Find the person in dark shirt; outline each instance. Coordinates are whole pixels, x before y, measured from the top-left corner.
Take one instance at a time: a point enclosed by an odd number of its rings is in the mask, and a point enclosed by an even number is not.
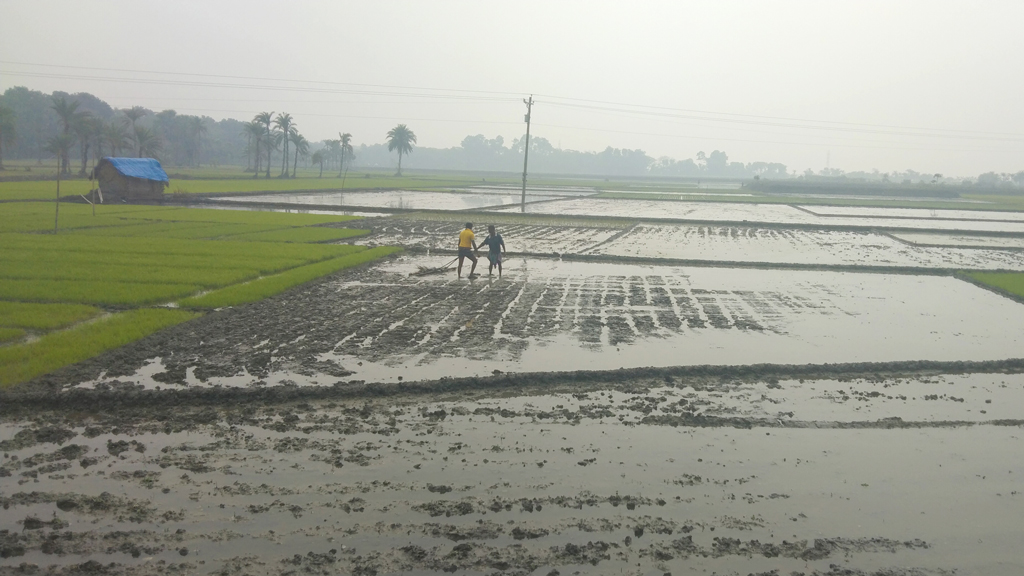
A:
[[[502,274],[502,254],[505,250],[505,245],[500,234],[497,234],[494,225],[488,225],[488,235],[484,240],[479,243],[479,247],[488,246],[489,250],[487,255],[489,262],[489,275],[493,275],[493,269],[497,266],[500,278]]]

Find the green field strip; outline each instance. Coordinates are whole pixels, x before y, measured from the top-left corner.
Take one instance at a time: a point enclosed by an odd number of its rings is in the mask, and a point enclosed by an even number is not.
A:
[[[92,306],[73,304],[46,304],[0,301],[0,327],[19,328],[42,330],[48,330],[64,327],[99,315],[102,311]]]
[[[21,339],[26,334],[25,330],[17,328],[12,328],[0,327],[0,344],[4,344],[10,342]]]
[[[166,302],[200,291],[201,287],[197,285],[133,283],[105,281],[54,280],[5,279],[0,284],[0,299],[30,302],[58,302],[109,305],[139,305]]]
[[[49,262],[31,261],[23,261],[16,264],[9,264],[0,269],[0,278],[7,279],[60,280],[196,285],[206,288],[220,287],[254,278],[260,274],[260,270],[252,268],[206,268],[170,267],[161,265],[147,266],[99,265],[88,263],[53,265]]]
[[[242,304],[257,301],[279,293],[293,287],[331,273],[377,259],[399,251],[398,247],[378,247],[350,255],[300,267],[270,276],[265,276],[253,281],[216,290],[200,296],[185,299],[179,302],[180,306],[192,308],[217,308]]]
[[[217,209],[185,208],[170,208],[164,210],[144,211],[132,213],[131,218],[143,220],[161,220],[181,222],[211,222],[229,224],[254,224],[288,226],[301,226],[341,222],[361,219],[355,216],[320,214],[305,214],[281,212]]]
[[[26,181],[0,182],[0,200],[56,200],[57,180],[40,180],[38,181]],[[87,180],[61,180],[60,185],[61,196],[80,195],[87,194],[96,184]]]
[[[976,281],[1020,297],[1024,298],[1024,273],[1005,273],[983,272],[965,272],[964,274]]]
[[[167,327],[192,319],[199,315],[189,311],[165,309],[141,309],[118,313],[92,322],[80,324],[67,330],[50,333],[33,342],[0,347],[0,387],[6,387],[47,373],[62,367],[73,364],[134,341]]]
[[[251,243],[225,240],[216,242],[186,239],[134,238],[129,242],[85,235],[0,234],[0,245],[6,250],[45,251],[140,254],[211,256],[225,258],[228,262],[232,257],[258,256],[264,258],[281,258],[313,261],[346,254],[351,249],[338,245],[302,244],[289,244],[285,243],[261,245],[256,253]]]
[[[197,234],[201,231],[206,231],[217,227],[216,223],[197,222],[193,223],[163,222],[142,222],[126,219],[119,219],[120,223],[116,225],[98,227],[78,228],[68,232],[77,235],[106,236],[135,237],[133,236],[169,237],[166,235],[180,232]]]
[[[308,259],[262,258],[252,254],[247,256],[228,259],[214,256],[201,256],[193,257],[182,255],[161,256],[152,254],[136,255],[117,253],[110,254],[79,252],[36,251],[29,253],[23,252],[0,254],[0,267],[13,266],[21,266],[28,262],[43,262],[53,267],[70,266],[123,266],[139,268],[146,267],[159,267],[201,270],[210,269],[239,270],[255,270],[262,274],[274,272],[317,261]],[[334,257],[358,251],[366,247],[353,247],[357,249],[334,255]]]
[[[235,235],[221,238],[225,240],[255,241],[264,242],[297,242],[310,243],[334,241],[369,234],[369,230],[338,228],[304,227],[300,228],[287,228],[270,231]]]

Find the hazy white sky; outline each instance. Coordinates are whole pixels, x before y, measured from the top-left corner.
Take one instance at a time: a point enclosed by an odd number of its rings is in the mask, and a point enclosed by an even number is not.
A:
[[[503,135],[507,143],[524,133],[522,97],[535,93],[533,133],[567,149],[600,150],[607,146],[642,149],[653,156],[692,157],[699,151],[725,150],[733,161],[781,161],[793,169],[822,168],[830,154],[831,166],[851,170],[913,170],[958,175],[1024,170],[1024,33],[1024,1],[646,1],[323,1],[266,2],[251,0],[102,1],[0,0],[0,91],[16,84],[40,90],[89,91],[117,106],[140,105],[214,117],[248,119],[258,111],[289,111],[311,141],[351,131],[356,144],[381,142],[387,129],[404,122],[418,134],[420,146],[454,147],[468,134]]]

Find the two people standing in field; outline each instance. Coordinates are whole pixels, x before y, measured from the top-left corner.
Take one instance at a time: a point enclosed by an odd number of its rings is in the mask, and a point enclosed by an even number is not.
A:
[[[498,267],[499,278],[502,273],[502,252],[506,250],[502,237],[497,233],[493,225],[488,225],[488,236],[478,245],[475,240],[475,235],[472,229],[472,223],[467,222],[464,229],[459,233],[458,250],[458,275],[460,279],[464,261],[467,257],[473,263],[468,278],[474,278],[478,260],[474,253],[484,246],[488,246],[489,275],[493,275],[493,268]]]

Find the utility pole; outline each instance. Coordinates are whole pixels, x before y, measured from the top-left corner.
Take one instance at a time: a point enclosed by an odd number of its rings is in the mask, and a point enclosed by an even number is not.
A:
[[[527,112],[525,116],[525,121],[527,125],[524,153],[524,165],[522,191],[521,202],[521,212],[525,213],[526,188],[527,182],[527,174],[528,158],[530,134],[530,128],[532,105],[533,103],[531,94],[529,100],[524,99],[524,102],[527,106]]]

